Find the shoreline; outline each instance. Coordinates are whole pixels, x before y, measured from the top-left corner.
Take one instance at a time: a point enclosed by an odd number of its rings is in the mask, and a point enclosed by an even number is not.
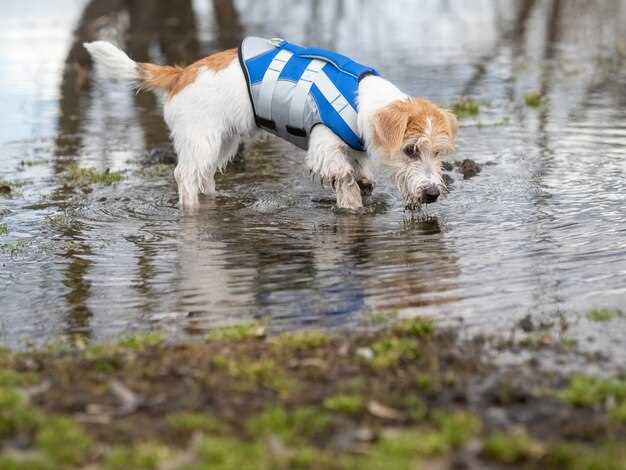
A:
[[[519,353],[520,343],[481,338],[460,341],[457,328],[438,328],[429,318],[402,319],[385,328],[351,334],[305,331],[268,336],[261,324],[250,324],[215,330],[201,341],[170,343],[158,333],[137,334],[112,343],[74,348],[48,348],[24,352],[4,351],[0,357],[0,437],[3,447],[0,469],[186,469],[295,468],[328,469],[499,468],[626,469],[626,376],[597,377],[553,372],[543,368],[532,352],[519,364],[500,366],[493,361],[493,353]],[[566,341],[546,344],[530,341],[525,347],[572,348]]]

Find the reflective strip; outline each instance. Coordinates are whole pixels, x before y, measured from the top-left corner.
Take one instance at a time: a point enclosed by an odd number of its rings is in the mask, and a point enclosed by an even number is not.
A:
[[[314,82],[319,72],[327,63],[320,60],[312,60],[308,65],[300,78],[292,92],[291,104],[289,112],[289,120],[288,125],[294,128],[304,130],[305,108],[310,89]]]
[[[316,77],[315,84],[321,93],[337,112],[342,119],[350,128],[356,136],[360,136],[358,129],[357,113],[347,101],[330,79],[324,72],[319,72]]]
[[[278,52],[270,64],[263,77],[259,94],[258,102],[256,108],[257,115],[267,119],[271,119],[271,107],[273,94],[280,75],[287,63],[294,54],[284,49]]]

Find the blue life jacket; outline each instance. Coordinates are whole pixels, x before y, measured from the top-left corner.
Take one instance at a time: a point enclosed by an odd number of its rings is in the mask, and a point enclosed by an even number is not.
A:
[[[307,48],[278,39],[267,39],[248,36],[239,47],[239,58],[245,75],[257,125],[262,128],[291,142],[301,148],[307,150],[311,131],[314,126],[321,123],[329,128],[348,145],[355,150],[363,151],[364,147],[358,128],[357,116],[358,110],[357,98],[359,81],[367,75],[379,75],[375,69],[359,64],[340,54],[319,48]]]

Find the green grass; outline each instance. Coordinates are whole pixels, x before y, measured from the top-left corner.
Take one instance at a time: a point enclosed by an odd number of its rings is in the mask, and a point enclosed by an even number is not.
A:
[[[626,424],[626,378],[613,378],[607,379],[603,378],[580,375],[573,378],[567,387],[561,391],[558,395],[560,399],[573,406],[591,408],[597,407],[606,409],[610,417],[619,422]]]
[[[279,363],[270,358],[265,357],[256,360],[250,359],[235,360],[219,356],[214,356],[211,361],[215,367],[225,370],[229,376],[235,380],[237,390],[251,392],[261,387],[269,388],[284,397],[288,396],[296,388],[297,384],[285,372]]]
[[[92,445],[91,439],[86,434],[82,427],[68,418],[60,417],[46,419],[36,436],[36,447],[48,457],[53,462],[62,466],[75,466],[81,464],[87,457]]]
[[[217,328],[211,331],[206,335],[206,339],[210,341],[239,341],[251,338],[263,336],[264,332],[262,325],[255,323],[249,323],[245,324],[237,325],[227,327]]]
[[[82,167],[74,163],[69,165],[65,174],[66,178],[69,182],[79,186],[90,185],[112,185],[122,181],[122,172],[116,171],[112,171],[108,169],[101,171],[94,168]]]
[[[32,374],[28,374],[22,373],[8,368],[0,369],[0,387],[22,387],[36,384],[36,377]]]
[[[436,429],[426,434],[424,439],[420,444],[420,452],[426,455],[442,455],[448,452],[452,449],[460,447],[480,432],[482,425],[479,418],[470,413],[461,411],[449,412],[443,411],[439,411],[434,413],[432,420]]]
[[[30,432],[37,427],[40,421],[40,415],[30,404],[24,394],[12,387],[0,387],[0,440],[7,437]]]
[[[417,317],[409,319],[403,320],[394,325],[393,331],[399,334],[413,336],[420,338],[432,335],[435,331],[434,321],[432,319],[423,317]]]
[[[168,176],[173,176],[175,165],[158,163],[160,164],[151,165],[141,168],[138,172],[140,176],[147,178],[156,178]]]
[[[171,415],[166,418],[168,426],[174,430],[185,432],[200,432],[209,434],[221,432],[224,428],[222,423],[217,419],[206,414],[196,413],[181,413],[177,414]]]
[[[117,346],[125,349],[139,352],[149,348],[161,345],[166,340],[162,333],[158,332],[141,332],[124,337],[119,341]]]
[[[254,417],[249,420],[246,427],[249,434],[254,437],[261,437],[271,435],[277,436],[288,442],[296,442],[304,438],[310,438],[322,435],[329,428],[332,423],[332,418],[327,414],[317,409],[310,407],[300,407],[289,410],[280,406],[274,406],[259,415]]]
[[[536,108],[541,106],[543,103],[543,98],[540,92],[537,91],[533,91],[528,93],[525,95],[525,102],[527,106]]]
[[[0,236],[6,235],[9,233],[9,229],[7,224],[6,223],[2,223],[1,225],[0,223]]]
[[[603,309],[594,309],[589,312],[588,317],[591,321],[598,322],[609,322],[618,318],[623,317],[623,313],[619,310]]]
[[[172,456],[172,451],[167,447],[158,443],[148,442],[144,442],[131,447],[113,449],[106,458],[105,468],[109,470],[158,470],[163,462]]]
[[[338,394],[326,398],[323,403],[324,408],[330,411],[342,413],[350,415],[355,415],[362,414],[366,408],[366,404],[364,399],[362,396],[354,394]]]
[[[472,99],[466,98],[461,98],[451,106],[452,111],[459,117],[470,117],[477,116],[480,111],[480,105],[478,101]]]
[[[322,331],[311,330],[309,331],[305,331],[283,334],[273,339],[273,348],[275,352],[284,353],[293,353],[298,351],[303,352],[310,351],[321,347],[325,345],[329,342],[330,338],[328,334]]]
[[[371,346],[373,356],[369,363],[375,369],[384,369],[399,365],[403,360],[412,361],[418,360],[420,356],[419,345],[418,341],[413,338],[399,337],[387,337],[374,342]]]
[[[505,434],[493,434],[488,437],[484,445],[483,451],[485,455],[494,460],[507,464],[519,463],[541,457],[545,451],[541,443],[530,437],[523,431],[518,431]]]
[[[547,450],[542,462],[547,469],[573,470],[626,470],[626,448],[622,445],[610,442],[595,448],[591,448],[576,444],[561,444]]]

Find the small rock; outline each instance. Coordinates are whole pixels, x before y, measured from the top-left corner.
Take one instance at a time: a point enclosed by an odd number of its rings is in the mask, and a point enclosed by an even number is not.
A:
[[[361,347],[356,350],[356,355],[366,360],[370,360],[373,359],[374,355],[373,351],[369,348],[365,347]]]
[[[453,170],[454,166],[449,162],[443,162],[442,165],[443,170],[449,172]]]
[[[525,332],[528,333],[534,331],[536,328],[534,324],[530,315],[526,315],[523,319],[518,322],[518,326]]]
[[[464,179],[468,179],[476,175],[481,172],[481,166],[476,162],[470,159],[466,159],[461,162],[457,163],[459,172],[463,174]]]
[[[382,419],[393,420],[403,420],[403,415],[399,411],[385,405],[379,402],[373,400],[368,403],[367,408],[370,414],[377,417]]]
[[[174,148],[172,144],[168,143],[159,145],[151,149],[146,155],[145,162],[151,164],[177,164],[177,156]]]
[[[3,185],[5,184],[1,185],[0,186],[0,194],[7,195],[11,194],[12,190],[10,186],[8,185]]]
[[[373,442],[376,437],[376,435],[372,429],[368,427],[360,427],[354,431],[353,435],[355,440],[362,442]]]

